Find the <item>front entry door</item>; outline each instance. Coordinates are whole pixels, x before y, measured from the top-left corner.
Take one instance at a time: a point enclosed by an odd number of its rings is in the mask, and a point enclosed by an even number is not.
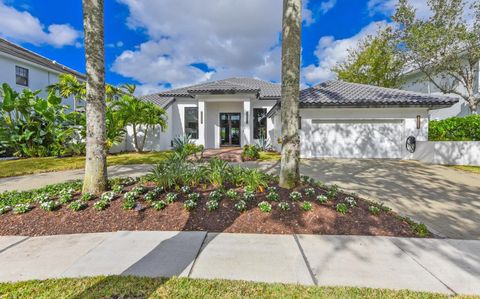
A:
[[[241,117],[241,113],[220,113],[220,146],[240,146],[240,135]]]

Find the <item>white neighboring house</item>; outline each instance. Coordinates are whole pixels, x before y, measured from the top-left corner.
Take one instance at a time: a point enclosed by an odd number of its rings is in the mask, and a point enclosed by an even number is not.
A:
[[[321,158],[325,157],[348,158],[390,158],[401,159],[409,157],[405,144],[407,137],[413,136],[419,141],[426,141],[428,137],[429,110],[450,107],[458,102],[457,98],[404,91],[338,81],[330,81],[301,91],[300,100],[300,117],[301,156],[305,158]],[[281,146],[279,142],[281,127],[280,104],[281,88],[279,84],[248,78],[232,78],[163,92],[142,97],[143,100],[152,102],[166,109],[168,114],[168,128],[164,133],[157,130],[148,138],[145,150],[165,150],[170,148],[172,138],[185,134],[191,134],[197,143],[209,148],[217,148],[225,146],[240,146],[257,143],[262,131],[266,133],[271,145],[278,151]],[[131,131],[125,142],[115,148],[115,152],[133,150]]]
[[[433,83],[428,80],[426,80],[424,75],[420,71],[416,70],[405,74],[403,78],[405,82],[401,88],[405,90],[424,93],[434,95],[441,95],[443,94]],[[432,110],[430,114],[431,119],[443,119],[455,116],[466,116],[471,114],[468,103],[462,98],[457,95],[451,95],[459,98],[459,102],[452,106],[447,108]],[[474,75],[474,80],[475,82],[474,87],[475,93],[480,93],[480,63],[479,61],[477,69]],[[480,114],[480,104],[476,112]],[[459,86],[457,88],[460,92],[463,88]]]
[[[45,98],[46,94],[45,90],[47,86],[57,83],[59,79],[59,75],[65,73],[74,75],[81,81],[86,81],[86,76],[83,74],[56,62],[8,41],[0,37],[0,84],[7,83],[15,90],[19,92],[24,89],[27,88],[33,91],[40,89],[41,91],[40,96]],[[75,105],[73,97],[64,100],[64,104],[68,105],[73,108]]]

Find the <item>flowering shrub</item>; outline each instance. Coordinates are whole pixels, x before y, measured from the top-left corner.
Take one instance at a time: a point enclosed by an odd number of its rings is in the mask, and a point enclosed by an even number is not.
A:
[[[58,199],[58,202],[62,204],[67,204],[72,201],[73,197],[73,195],[69,194],[61,194]]]
[[[2,206],[4,207],[0,207],[0,215],[4,214],[12,210],[13,209],[9,206]]]
[[[112,191],[116,193],[117,194],[121,194],[123,192],[124,188],[122,185],[115,185],[112,187]]]
[[[145,188],[141,186],[138,186],[134,188],[130,191],[136,196],[134,197],[137,197],[141,195],[145,192]]]
[[[43,193],[38,195],[37,195],[34,200],[39,203],[48,202],[52,200],[49,194]]]
[[[165,199],[166,203],[170,204],[176,201],[178,196],[176,193],[168,193],[165,197]]]
[[[309,197],[311,197],[315,195],[315,189],[313,188],[306,188],[305,191],[305,195]]]
[[[341,214],[343,215],[347,213],[348,212],[348,208],[347,204],[343,203],[338,203],[336,206],[336,211]]]
[[[124,200],[127,201],[134,201],[136,197],[136,194],[133,192],[126,192],[123,197]]]
[[[144,195],[144,200],[148,202],[154,201],[156,196],[154,192],[152,191],[148,192]]]
[[[357,206],[357,204],[356,200],[352,197],[346,197],[344,200],[345,203],[351,208],[353,208]]]
[[[271,212],[272,208],[272,205],[269,203],[265,201],[263,201],[259,203],[258,206],[262,212],[267,213]]]
[[[281,210],[286,211],[290,210],[290,204],[288,202],[282,201],[284,202],[280,202],[278,205],[278,206]]]
[[[219,190],[216,190],[212,191],[209,195],[209,199],[215,201],[220,201],[222,197],[222,193]]]
[[[297,191],[294,191],[290,193],[289,198],[294,201],[297,201],[302,199],[302,195],[301,193]]]
[[[105,201],[112,201],[115,197],[115,193],[113,192],[105,192],[101,195],[100,200]]]
[[[304,211],[311,211],[313,207],[311,202],[307,201],[305,201],[301,204],[303,205],[301,206]]]
[[[164,188],[162,187],[156,187],[151,191],[156,195],[154,196],[159,196],[160,194],[164,192]]]
[[[104,210],[109,206],[109,202],[105,200],[100,200],[95,203],[94,202],[93,208],[98,211]]]
[[[237,191],[233,190],[235,189],[230,189],[226,192],[226,196],[231,199],[234,200],[238,198],[238,194]]]
[[[217,200],[209,200],[208,202],[207,200],[206,207],[209,212],[210,210],[210,212],[215,210],[218,209],[219,204]]]
[[[245,190],[244,194],[243,195],[243,199],[246,201],[250,201],[254,199],[255,199],[255,192],[250,190]]]
[[[31,206],[28,204],[18,204],[14,206],[12,210],[14,214],[23,214],[31,210]]]
[[[369,211],[372,215],[377,216],[379,215],[381,211],[379,207],[372,205],[370,206],[369,207]]]
[[[52,211],[56,210],[59,206],[59,204],[53,201],[47,201],[49,202],[44,202],[40,204],[40,208],[46,211]]]
[[[327,196],[323,195],[319,195],[316,197],[318,202],[322,204],[327,202],[328,200]]]
[[[128,192],[125,194],[130,193],[131,195],[133,195],[126,198],[124,196],[124,200],[122,204],[122,208],[125,210],[131,210],[135,208],[136,207],[136,203],[134,194],[132,192]]]
[[[192,193],[188,195],[188,199],[196,202],[200,199],[200,194],[198,193]]]
[[[270,201],[279,201],[280,197],[278,193],[274,192],[271,192],[266,195],[266,199]]]
[[[83,210],[86,206],[81,200],[77,200],[69,204],[70,205],[67,207],[76,212]]]
[[[184,205],[183,205],[186,210],[190,211],[196,208],[197,204],[196,201],[192,200],[189,199],[184,202]]]
[[[151,203],[152,208],[158,211],[164,209],[166,206],[167,205],[165,201],[161,200],[159,201],[155,201]]]
[[[271,186],[266,188],[267,193],[276,193],[277,191],[277,187]]]
[[[183,186],[181,187],[181,191],[183,194],[187,194],[191,192],[191,188],[188,186]]]
[[[337,185],[333,185],[328,189],[327,193],[327,197],[330,199],[335,199],[337,197],[339,190],[338,191],[338,187]]]
[[[88,193],[83,193],[81,196],[81,200],[85,202],[87,202],[94,199],[96,197],[92,194]]]
[[[243,212],[246,211],[247,207],[247,205],[245,201],[243,200],[238,200],[240,201],[236,202],[234,206],[236,210],[241,211],[239,212]]]

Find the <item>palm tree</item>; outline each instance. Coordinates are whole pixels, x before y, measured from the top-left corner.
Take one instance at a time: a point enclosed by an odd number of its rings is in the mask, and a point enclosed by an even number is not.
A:
[[[298,132],[299,112],[300,74],[301,36],[302,16],[301,18],[302,4],[302,0],[284,0],[283,7],[282,54],[282,92],[281,107],[282,129],[282,142],[281,159],[280,182],[281,187],[290,189],[296,186],[300,182],[299,167],[299,159],[300,141]]]
[[[82,192],[97,193],[105,191],[107,187],[106,142],[106,119],[105,112],[106,108],[105,95],[105,74],[104,51],[104,0],[82,0],[83,8],[84,31],[86,66],[87,79],[86,92],[86,117],[87,121],[86,136],[86,151],[85,174],[83,188]]]
[[[86,94],[86,84],[83,82],[79,82],[76,76],[69,74],[61,74],[59,77],[59,81],[55,84],[47,86],[47,92],[53,92],[57,93],[63,98],[68,98],[73,96],[74,100],[73,105],[73,111],[77,111],[78,107],[78,103],[85,100]]]

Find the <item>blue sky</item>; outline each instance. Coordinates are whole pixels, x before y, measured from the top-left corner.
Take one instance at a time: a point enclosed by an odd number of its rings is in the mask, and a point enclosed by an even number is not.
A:
[[[280,60],[281,0],[105,0],[105,33],[107,81],[112,84],[133,83],[139,85],[139,93],[149,93],[167,88],[183,86],[208,80],[220,79],[233,76],[250,76],[272,81],[280,80]],[[304,22],[302,48],[302,84],[310,85],[334,78],[329,69],[336,63],[344,59],[348,48],[353,47],[359,39],[368,34],[373,34],[379,26],[385,26],[397,0],[304,0]],[[42,55],[82,72],[85,68],[82,32],[81,0],[0,0],[0,36],[6,38]],[[425,5],[419,0],[412,0],[422,14]]]

